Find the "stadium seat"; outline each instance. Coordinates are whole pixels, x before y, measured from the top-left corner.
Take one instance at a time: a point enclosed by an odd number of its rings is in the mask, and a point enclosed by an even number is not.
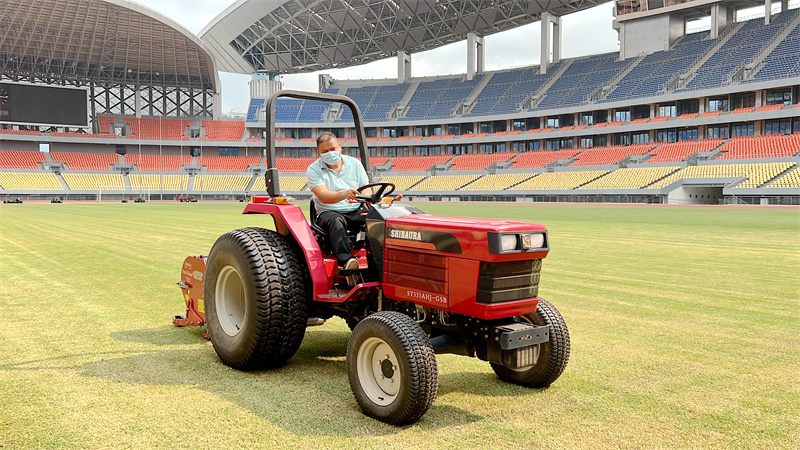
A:
[[[53,161],[65,163],[70,170],[83,170],[106,171],[110,170],[112,164],[120,164],[120,160],[119,155],[112,153],[91,153],[69,152],[59,152],[54,151],[50,152]]]
[[[748,136],[732,138],[727,144],[719,149],[725,153],[717,159],[721,160],[789,157],[797,155],[800,150],[800,134],[787,135],[789,136],[777,135],[770,135]]]
[[[46,162],[46,157],[44,153],[37,151],[2,150],[0,150],[0,168],[19,169],[40,169],[39,164]]]
[[[570,190],[575,189],[610,172],[605,170],[597,171],[545,172],[509,188],[510,191],[539,190]]]
[[[693,154],[699,152],[707,152],[713,150],[724,142],[720,139],[704,139],[706,140],[688,141],[683,141],[675,143],[670,143],[662,145],[654,149],[651,153],[652,157],[643,162],[648,163],[675,162],[682,161]]]

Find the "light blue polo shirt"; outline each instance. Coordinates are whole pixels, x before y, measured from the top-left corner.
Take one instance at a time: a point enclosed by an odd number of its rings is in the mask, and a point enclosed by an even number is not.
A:
[[[311,164],[308,168],[306,173],[309,190],[320,185],[325,185],[329,191],[335,191],[352,188],[357,188],[369,183],[365,169],[359,160],[347,155],[342,155],[343,167],[339,173],[331,169],[320,159]],[[327,210],[339,212],[348,212],[356,210],[360,205],[357,203],[351,203],[346,199],[333,204],[328,204],[322,203],[315,195],[313,199],[318,212]]]

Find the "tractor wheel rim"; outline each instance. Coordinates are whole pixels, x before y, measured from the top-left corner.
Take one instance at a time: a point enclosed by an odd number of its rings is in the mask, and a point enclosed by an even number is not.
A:
[[[237,269],[229,265],[223,268],[219,274],[215,292],[215,298],[218,320],[224,332],[230,336],[234,336],[238,334],[243,326],[245,315],[245,303],[244,286],[240,275]]]
[[[357,353],[357,365],[358,379],[365,394],[375,404],[381,406],[390,405],[398,396],[402,382],[402,375],[396,354],[384,340],[377,337],[370,337],[363,342]]]

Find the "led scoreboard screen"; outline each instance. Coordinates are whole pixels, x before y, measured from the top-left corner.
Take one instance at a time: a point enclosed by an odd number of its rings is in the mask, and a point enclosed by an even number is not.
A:
[[[5,82],[0,82],[0,123],[10,123],[28,125],[87,127],[89,123],[88,104],[88,89],[79,88],[57,87]]]

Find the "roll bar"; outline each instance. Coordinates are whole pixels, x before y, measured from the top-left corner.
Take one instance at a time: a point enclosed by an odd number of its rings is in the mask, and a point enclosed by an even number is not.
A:
[[[268,136],[266,145],[267,155],[267,169],[265,176],[267,191],[270,197],[282,197],[279,186],[279,176],[276,164],[275,147],[275,109],[278,97],[288,97],[300,99],[342,103],[349,107],[353,115],[362,164],[367,172],[369,183],[373,182],[372,175],[370,171],[369,156],[367,149],[365,132],[361,113],[356,103],[348,97],[342,95],[288,90],[281,90],[268,99],[266,106],[266,129],[271,131],[274,136]]]

